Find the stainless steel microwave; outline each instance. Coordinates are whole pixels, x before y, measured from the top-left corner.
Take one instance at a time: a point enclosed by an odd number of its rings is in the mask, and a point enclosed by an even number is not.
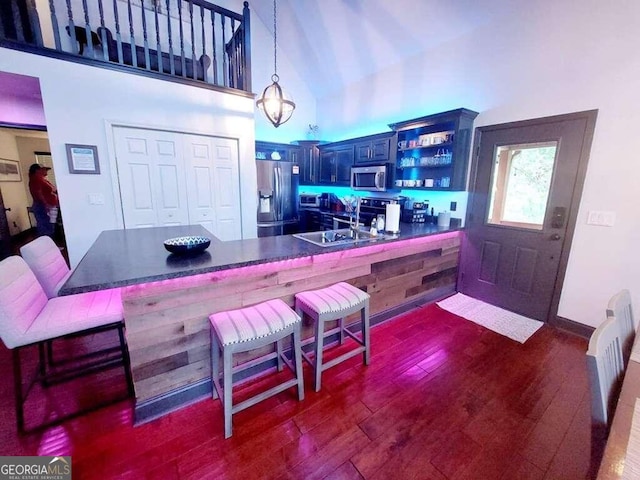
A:
[[[352,167],[351,170],[351,188],[354,190],[377,191],[386,191],[387,169],[387,165],[380,165],[378,166]]]

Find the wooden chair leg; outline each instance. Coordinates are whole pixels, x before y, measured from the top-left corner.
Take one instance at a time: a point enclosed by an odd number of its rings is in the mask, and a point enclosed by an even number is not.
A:
[[[220,351],[217,338],[212,329],[210,334],[211,340],[211,367],[212,389],[212,398],[214,399],[218,398],[221,394],[219,391],[219,387],[220,371],[219,367],[220,359]]]
[[[231,437],[232,433],[232,385],[233,381],[232,376],[232,353],[231,348],[223,347],[223,405],[225,429],[225,438]]]
[[[276,350],[277,366],[277,370],[282,372],[283,368],[283,361],[282,356],[283,354],[281,338],[276,341]]]
[[[370,332],[369,309],[369,302],[367,301],[361,311],[362,333],[362,337],[365,349],[364,352],[364,364],[369,366],[370,360]]]
[[[295,371],[297,379],[298,398],[301,402],[304,398],[304,387],[303,378],[302,357],[301,350],[302,352],[301,331],[299,324],[298,327],[294,329],[293,334],[293,341],[292,345],[293,351],[293,356],[295,360]]]
[[[339,324],[340,331],[339,334],[339,343],[341,346],[344,342],[345,335],[344,331],[345,327],[345,318],[343,317],[338,320]]]
[[[314,363],[315,385],[315,391],[319,392],[321,388],[322,362],[323,357],[324,337],[324,321],[316,318],[316,322],[315,355]]]
[[[12,351],[13,367],[15,398],[15,404],[17,429],[20,434],[24,433],[24,400],[22,392],[23,391],[22,384],[22,379],[20,359],[19,348],[14,348]]]

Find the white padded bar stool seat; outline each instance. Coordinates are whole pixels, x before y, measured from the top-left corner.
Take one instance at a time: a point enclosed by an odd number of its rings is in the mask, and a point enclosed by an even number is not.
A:
[[[235,310],[215,313],[209,317],[211,326],[211,360],[213,391],[213,399],[220,397],[222,401],[225,427],[225,438],[232,436],[232,415],[293,386],[297,386],[299,400],[304,400],[304,392],[301,347],[301,318],[281,299],[273,299],[253,306]],[[233,406],[232,399],[233,374],[242,371],[273,359],[276,358],[278,371],[283,370],[283,361],[296,376]],[[233,354],[257,349],[273,343],[277,344],[274,352],[233,368]],[[292,336],[292,355],[293,363],[283,354],[281,340],[288,336]],[[220,373],[219,364],[221,349],[223,360],[222,385],[220,383]]]
[[[331,286],[316,290],[301,292],[295,295],[296,301],[296,311],[301,318],[305,313],[315,321],[315,337],[314,346],[315,356],[313,360],[303,351],[303,358],[314,367],[315,385],[315,392],[319,391],[321,387],[321,375],[323,371],[358,354],[363,352],[363,363],[368,366],[370,359],[370,340],[369,303],[370,295],[346,282],[341,282]],[[339,343],[343,344],[345,333],[360,345],[359,346],[327,362],[323,363],[324,338],[339,332]],[[361,311],[361,334],[360,338],[344,325],[345,316]],[[338,328],[325,331],[324,322],[339,320]]]

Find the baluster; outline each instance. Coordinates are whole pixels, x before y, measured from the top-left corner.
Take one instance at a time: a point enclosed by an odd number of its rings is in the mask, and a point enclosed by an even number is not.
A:
[[[230,68],[230,74],[229,83],[232,88],[238,88],[237,81],[238,77],[238,66],[237,57],[238,55],[236,41],[235,18],[231,18],[231,30],[232,34],[230,42],[229,48],[226,49],[227,55],[229,56]]]
[[[226,46],[226,38],[225,31],[226,17],[223,15],[221,15],[222,35],[222,39],[221,46],[222,44],[223,66],[223,84],[226,88],[228,86],[228,82],[227,59],[227,55],[225,54]]]
[[[142,21],[143,29],[143,41],[144,51],[145,65],[147,70],[150,70],[150,60],[148,42],[147,33],[146,16],[144,4],[144,0],[141,0],[141,5],[140,3]],[[159,63],[162,59],[158,59]]]
[[[27,12],[29,19],[29,23],[32,31],[34,43],[38,46],[42,47],[43,43],[42,34],[35,0],[28,0],[27,7]]]
[[[58,52],[62,50],[61,45],[59,28],[55,8],[54,0],[49,0],[49,5],[52,25],[54,37],[55,48]]]
[[[76,38],[75,27],[73,19],[73,13],[71,4],[71,0],[66,0],[67,11],[68,19],[68,32],[71,38],[72,48],[72,53],[79,54],[78,43]]]
[[[189,12],[190,24],[191,44],[192,66],[192,78],[195,79],[197,78],[196,71],[195,43],[194,23],[193,10],[193,4],[192,0],[189,0]]]
[[[119,17],[117,5],[117,0],[113,0],[113,4],[115,20],[116,35],[118,58],[118,64],[124,64],[122,45]]]
[[[201,36],[202,42],[202,58],[203,78],[202,80],[207,83],[207,69],[204,60],[206,53],[206,42],[205,25],[205,21],[204,8],[200,5]]]
[[[88,48],[89,54],[90,57],[94,57],[94,50],[92,38],[92,30],[90,25],[90,21],[89,17],[88,10],[87,0],[82,0],[85,24],[85,28],[86,44]],[[82,48],[82,44],[80,50],[82,55],[83,46]]]
[[[181,75],[186,78],[186,67],[184,53],[184,38],[183,34],[182,15],[182,10],[183,0],[178,0],[178,4],[179,6],[178,10],[179,22],[180,49],[181,61]]]
[[[18,42],[25,43],[24,30],[23,32],[21,18],[18,3],[17,5],[17,0],[11,0],[11,8],[13,23],[15,30],[16,35],[16,39]]]
[[[215,12],[211,9],[211,16],[212,36],[213,56],[212,60],[213,72],[213,84],[218,86],[218,77],[217,54],[216,40],[215,27]]]
[[[171,27],[171,19],[170,4],[170,0],[166,0],[167,14],[168,41],[169,51],[169,55],[170,71],[171,75],[175,75],[175,69],[174,60],[173,47]]]
[[[104,17],[103,0],[98,0],[99,13],[100,19],[100,26],[102,27],[100,31],[100,40],[102,47],[102,53],[104,61],[108,61],[108,50],[106,33],[105,26]]]
[[[131,4],[131,0],[127,0],[128,10],[128,15],[130,35],[130,44],[131,48],[132,64],[134,67],[138,67],[137,52],[135,42],[135,36],[133,22],[133,17]]]
[[[160,41],[159,25],[158,8],[158,1],[153,1],[154,13],[155,20],[156,40],[156,49],[158,57],[158,71],[163,73],[164,69],[163,66],[162,53]]]
[[[242,84],[238,87],[247,92],[251,92],[251,61],[250,16],[249,4],[245,0],[243,11],[243,19],[242,23],[243,27],[242,48]]]

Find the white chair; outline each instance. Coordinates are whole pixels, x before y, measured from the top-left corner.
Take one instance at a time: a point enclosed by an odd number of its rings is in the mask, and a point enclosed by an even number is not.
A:
[[[7,348],[12,350],[15,388],[15,402],[18,431],[25,432],[24,404],[31,385],[23,392],[20,352],[23,348],[37,345],[39,350],[39,359],[38,374],[36,378],[45,384],[53,384],[72,379],[84,374],[118,366],[124,367],[128,396],[132,394],[132,383],[129,365],[129,357],[125,341],[120,290],[108,290],[48,299],[40,284],[24,260],[18,256],[11,256],[0,262],[0,337]],[[65,370],[55,369],[50,371],[44,357],[44,343],[51,340],[68,337],[76,337],[114,329],[118,331],[120,343],[119,356],[108,355],[100,360],[73,366]],[[38,428],[57,424],[82,412],[77,413],[42,424]]]
[[[20,254],[34,274],[49,299],[57,297],[60,289],[73,272],[70,269],[60,251],[58,247],[49,236],[44,235],[26,244],[20,248]],[[46,349],[47,361],[51,365],[55,365],[59,364],[54,357],[54,349],[52,341],[47,341],[45,345]],[[98,354],[116,352],[121,349],[117,346],[99,351]]]
[[[49,299],[53,298],[58,296],[58,291],[72,273],[70,269],[57,246],[49,236],[41,236],[30,242],[20,248],[20,253],[23,258],[37,278],[46,294]]]
[[[612,318],[618,325],[620,333],[620,339],[624,363],[625,367],[628,363],[637,330],[638,324],[633,315],[630,292],[625,289],[613,296],[609,301],[606,312],[608,318]]]
[[[591,471],[596,473],[604,448],[611,419],[615,410],[624,374],[624,368],[619,329],[615,319],[608,318],[595,330],[591,337],[586,357],[591,394]]]
[[[619,329],[617,323],[610,318],[604,321],[594,332],[591,336],[587,353],[587,364],[592,396],[592,418],[595,422],[608,425],[611,414],[614,410],[621,381],[624,374],[624,368]]]

